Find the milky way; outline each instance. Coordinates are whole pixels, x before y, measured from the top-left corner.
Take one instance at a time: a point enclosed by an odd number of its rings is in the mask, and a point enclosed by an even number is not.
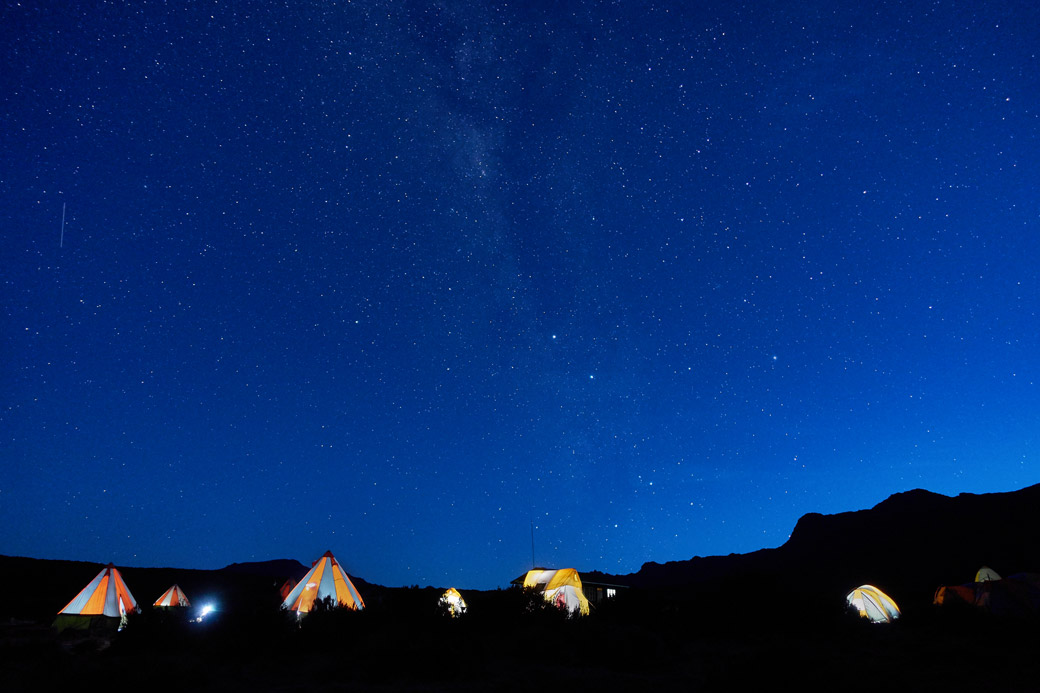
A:
[[[501,586],[531,566],[531,523],[539,565],[630,573],[643,563],[779,546],[801,514],[866,508],[897,492],[919,487],[942,493],[1006,491],[1040,481],[1038,137],[1038,10],[1034,3],[887,3],[878,7],[817,3],[520,3],[489,8],[404,2],[106,4],[81,10],[30,5],[1,10],[0,262],[4,285],[0,430],[0,553],[139,566],[211,567],[287,556],[309,562],[331,549],[351,574],[388,585]]]

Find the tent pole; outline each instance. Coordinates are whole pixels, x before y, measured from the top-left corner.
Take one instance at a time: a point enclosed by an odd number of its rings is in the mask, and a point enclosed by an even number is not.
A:
[[[531,521],[531,566],[533,570],[536,567],[535,554],[534,527],[533,518]]]

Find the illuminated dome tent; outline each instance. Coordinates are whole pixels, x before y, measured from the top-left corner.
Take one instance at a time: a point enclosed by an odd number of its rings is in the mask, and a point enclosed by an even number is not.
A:
[[[561,569],[557,570],[533,569],[524,575],[522,584],[523,588],[532,588],[543,594],[545,599],[559,608],[566,610],[571,613],[578,612],[584,615],[589,613],[589,603],[583,592],[580,576],[575,569]],[[520,583],[519,578],[514,584]]]
[[[900,617],[900,610],[894,601],[886,594],[876,587],[869,585],[863,585],[851,591],[845,598],[850,607],[856,609],[861,617],[869,619],[872,623],[888,623]]]
[[[128,589],[119,571],[110,563],[71,601],[60,611],[54,625],[60,631],[67,628],[86,629],[98,621],[112,620],[123,624],[127,614],[138,610],[137,602]]]
[[[158,607],[191,607],[190,603],[183,591],[177,584],[173,585],[152,605]]]
[[[338,606],[357,610],[364,609],[364,602],[347,575],[329,550],[312,565],[311,569],[289,593],[282,602],[282,607],[299,613],[306,613],[312,609],[315,601],[330,598]]]
[[[449,588],[441,597],[439,601],[440,606],[448,611],[452,617],[457,617],[462,615],[467,611],[467,607],[466,603],[459,592],[454,588]]]

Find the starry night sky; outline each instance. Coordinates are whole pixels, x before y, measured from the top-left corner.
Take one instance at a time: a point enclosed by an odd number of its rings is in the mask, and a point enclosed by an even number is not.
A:
[[[386,585],[502,586],[531,566],[531,522],[538,565],[630,573],[644,563],[778,546],[804,512],[838,512],[872,506],[892,493],[919,487],[942,493],[1008,491],[1040,481],[1040,6],[1033,2],[914,2],[436,3],[360,2],[172,2],[6,3],[0,13],[0,272],[3,298],[0,391],[0,553],[131,565],[205,568],[283,557],[309,562],[331,549],[351,574]]]

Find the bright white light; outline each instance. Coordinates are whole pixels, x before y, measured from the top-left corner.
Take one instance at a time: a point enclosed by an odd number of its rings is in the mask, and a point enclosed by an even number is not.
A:
[[[199,614],[196,619],[197,622],[202,622],[205,617],[216,609],[214,606],[210,604],[202,606]]]

